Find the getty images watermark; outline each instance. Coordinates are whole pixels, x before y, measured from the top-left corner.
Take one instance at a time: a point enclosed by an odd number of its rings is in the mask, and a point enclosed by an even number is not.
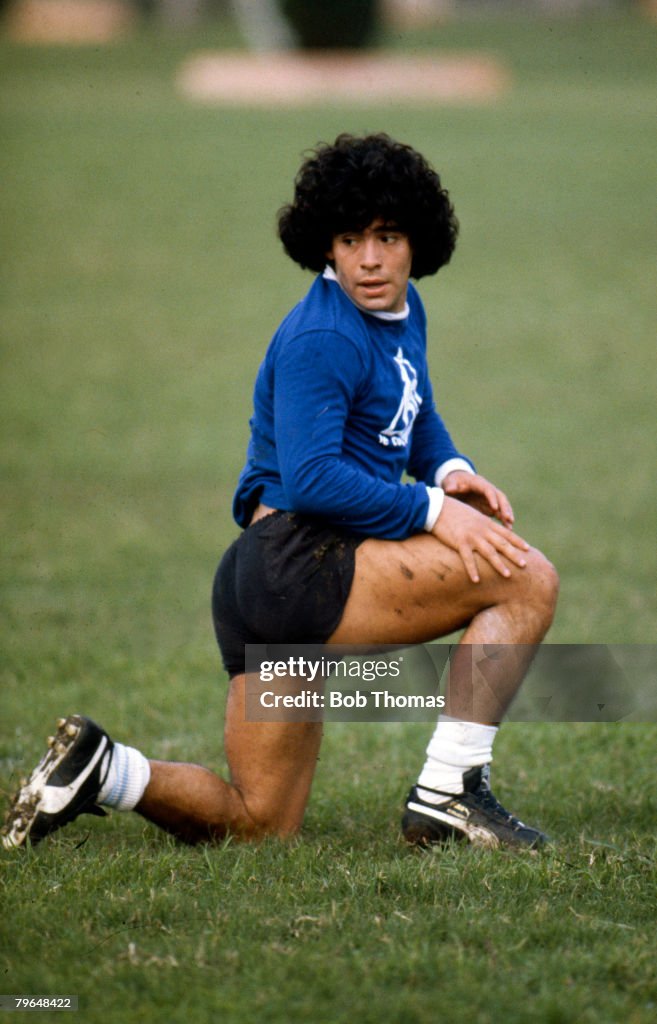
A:
[[[319,645],[246,645],[246,718],[251,721],[433,721],[442,708],[449,712],[450,694],[458,691],[460,708],[479,721],[478,705],[484,697],[488,716],[495,707],[500,717],[513,721],[657,721],[657,645],[640,645],[473,645],[436,643],[401,649],[393,646],[339,648]],[[509,708],[505,682],[508,675],[520,672],[526,672],[525,681]]]
[[[445,697],[441,695],[397,692],[388,688],[388,684],[401,679],[404,657],[385,659],[360,658],[351,656],[336,659],[328,656],[311,658],[303,655],[287,654],[277,659],[263,659],[256,670],[258,681],[264,684],[277,684],[273,689],[263,688],[258,697],[258,703],[264,710],[281,709],[326,709],[351,711],[371,707],[375,710],[402,710],[417,708],[439,709],[445,706]],[[333,685],[338,680],[358,681],[359,688],[347,690],[324,685],[329,679]],[[291,684],[290,693],[287,684]]]

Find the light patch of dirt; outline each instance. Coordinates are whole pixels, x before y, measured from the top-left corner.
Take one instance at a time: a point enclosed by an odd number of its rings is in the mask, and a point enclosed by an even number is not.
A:
[[[6,34],[13,41],[31,44],[73,44],[106,43],[124,35],[134,25],[134,15],[127,5],[119,0],[21,0],[9,8],[6,17]]]
[[[395,55],[370,52],[348,53],[286,53],[250,54],[225,52],[221,53],[200,53],[190,56],[177,74],[177,87],[188,99],[205,104],[271,106],[309,106],[321,103],[364,105],[381,103],[430,105],[493,102],[506,93],[512,84],[509,70],[496,58],[482,53]]]

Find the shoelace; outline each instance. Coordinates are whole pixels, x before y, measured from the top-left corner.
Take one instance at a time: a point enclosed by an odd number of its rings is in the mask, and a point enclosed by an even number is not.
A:
[[[504,819],[510,825],[514,828],[518,828],[522,827],[521,822],[503,807],[495,797],[490,788],[481,784],[475,792],[479,798],[483,807],[497,814]]]

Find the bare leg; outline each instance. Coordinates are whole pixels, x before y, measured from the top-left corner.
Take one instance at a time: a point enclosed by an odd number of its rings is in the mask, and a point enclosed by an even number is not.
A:
[[[332,639],[346,644],[358,642],[404,644],[421,643],[465,627],[463,639],[450,663],[447,711],[453,720],[441,718],[427,750],[427,758],[417,785],[409,790],[401,830],[408,843],[426,845],[452,837],[489,847],[505,846],[535,850],[548,840],[541,830],[525,825],[502,808],[491,792],[482,768],[489,760],[495,730],[488,726],[498,723],[522,681],[532,654],[551,623],[557,594],[557,574],[540,552],[528,550],[525,567],[512,567],[509,577],[498,575],[486,560],[477,558],[478,583],[473,583],[459,556],[434,537],[425,536],[394,544],[367,540],[358,551],[357,574],[344,615]]]
[[[503,578],[481,559],[479,584],[469,580],[459,556],[430,535],[420,535],[401,542],[366,540],[357,551],[356,574],[344,615],[330,642],[347,644],[374,643],[407,645],[431,641],[466,626],[460,649],[451,661],[447,713],[456,718],[487,723],[499,722],[520,685],[535,649],[552,622],[558,587],[556,574],[550,563],[535,549],[528,551],[526,569],[514,568],[509,578]],[[503,646],[498,658],[477,657],[483,645]],[[473,659],[485,665],[483,679],[479,670],[473,671]]]
[[[245,676],[237,676],[231,681],[225,718],[225,747],[230,773],[230,783],[204,767],[192,764],[151,761],[151,780],[136,810],[149,820],[190,843],[221,838],[230,833],[242,839],[252,839],[271,833],[283,836],[293,834],[301,825],[309,796],[321,742],[322,724],[315,722],[249,722],[245,720]]]

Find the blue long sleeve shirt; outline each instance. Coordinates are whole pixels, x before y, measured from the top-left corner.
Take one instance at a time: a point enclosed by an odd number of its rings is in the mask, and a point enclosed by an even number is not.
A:
[[[390,321],[360,310],[335,281],[319,275],[302,301],[289,313],[275,333],[256,378],[247,461],[239,480],[232,511],[238,524],[246,527],[258,501],[274,508],[314,515],[357,534],[399,540],[424,529],[429,505],[428,486],[435,486],[437,469],[452,458],[462,458],[436,410],[426,360],[426,316],[416,289],[409,283],[407,317]],[[405,471],[417,482],[401,482]]]

